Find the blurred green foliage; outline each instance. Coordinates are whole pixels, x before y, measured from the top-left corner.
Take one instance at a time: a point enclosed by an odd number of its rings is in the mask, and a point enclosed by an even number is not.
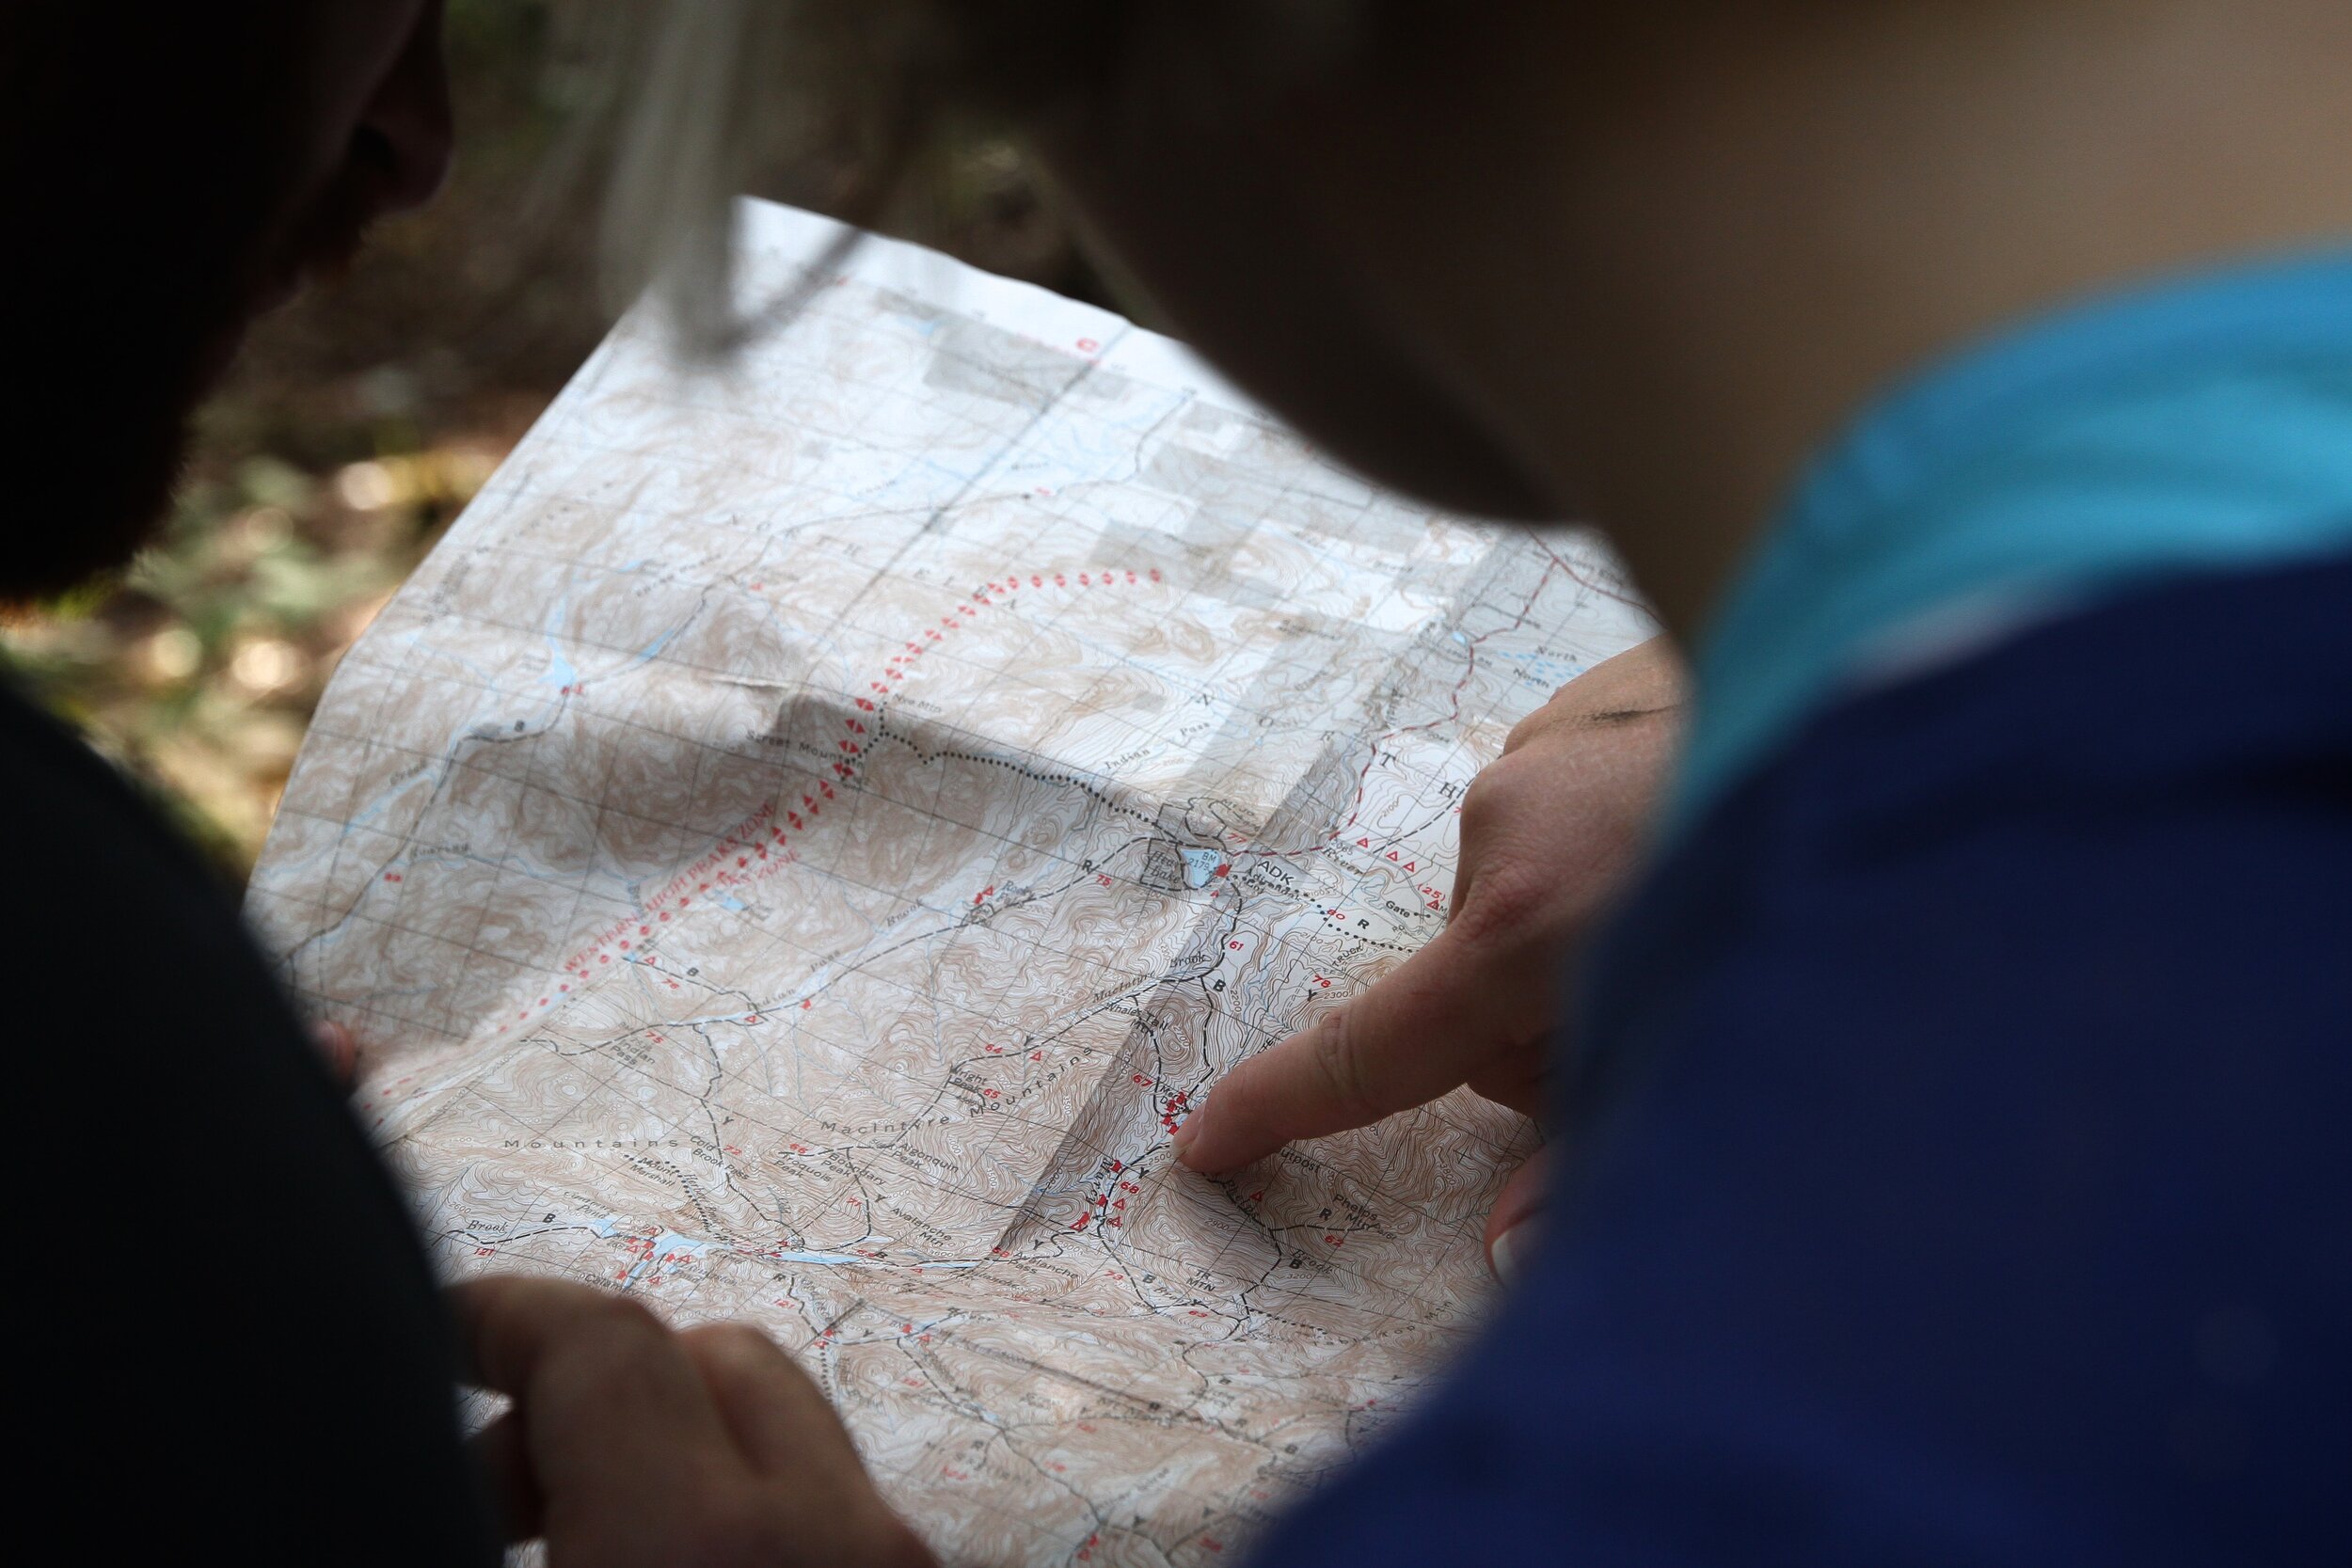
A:
[[[449,186],[430,209],[383,225],[348,277],[257,325],[233,372],[200,415],[174,512],[155,544],[130,568],[0,625],[0,653],[38,696],[153,791],[228,878],[241,885],[260,847],[310,715],[336,661],[602,334],[592,237],[606,138],[595,115],[630,62],[612,50],[610,0],[451,0],[447,28],[459,153]],[[1000,142],[952,149],[900,202],[895,227],[992,268],[1087,295],[1098,292],[1016,152]],[[805,147],[772,171],[762,192],[817,206],[842,182],[842,156]]]

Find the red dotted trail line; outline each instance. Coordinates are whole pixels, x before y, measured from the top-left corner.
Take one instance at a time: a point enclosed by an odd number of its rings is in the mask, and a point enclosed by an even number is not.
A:
[[[771,854],[762,831],[770,828],[778,806],[771,800],[730,830],[708,853],[666,882],[645,905],[644,915],[619,918],[563,962],[564,973],[585,978],[590,972],[591,958],[609,963],[615,951],[625,955],[632,949],[629,927],[636,927],[636,937],[651,937],[655,921],[668,923],[675,913],[690,907],[695,895],[736,880],[726,863],[731,856],[738,869],[749,867],[753,856],[765,863]]]
[[[725,832],[708,852],[665,882],[638,913],[616,919],[564,960],[562,980],[516,1014],[517,1022],[562,1005],[572,990],[615,961],[628,962],[669,924],[711,892],[752,886],[795,859],[795,835],[805,835],[837,795],[834,783],[818,781],[802,793],[797,809],[772,800]],[[858,778],[874,725],[880,723],[893,693],[927,654],[945,644],[952,634],[977,621],[987,610],[1001,608],[1021,589],[1090,590],[1164,582],[1160,569],[1089,568],[1082,570],[1014,572],[982,585],[934,625],[911,635],[866,685],[873,696],[851,696],[857,712],[845,716],[830,769],[845,787]],[[995,890],[992,886],[974,899],[978,904]]]

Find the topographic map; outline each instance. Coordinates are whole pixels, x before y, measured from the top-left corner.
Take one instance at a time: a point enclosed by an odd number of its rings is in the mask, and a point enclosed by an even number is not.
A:
[[[357,1103],[403,1177],[446,1269],[532,1269],[641,1294],[675,1322],[747,1317],[801,1356],[841,1408],[884,1490],[950,1561],[1187,1564],[1230,1560],[1268,1513],[1365,1441],[1465,1341],[1488,1298],[1480,1226],[1530,1127],[1465,1091],[1371,1130],[1299,1145],[1227,1181],[1174,1167],[1168,1132],[1227,1067],[1367,985],[1442,925],[1464,786],[1554,688],[1651,629],[1591,540],[1434,517],[1336,468],[1168,341],[1104,312],[882,240],[840,259],[830,223],[757,205],[744,216],[750,283],[805,302],[721,371],[680,368],[649,310],[625,319],[341,665],[285,794],[247,908],[289,986],[370,1048]]]

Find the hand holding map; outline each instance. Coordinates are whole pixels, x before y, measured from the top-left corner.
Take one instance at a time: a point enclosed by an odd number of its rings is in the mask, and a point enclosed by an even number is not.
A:
[[[1459,857],[1447,927],[1358,998],[1323,1013],[1311,1028],[1236,1064],[1175,1134],[1177,1155],[1189,1167],[1216,1175],[1247,1164],[1290,1141],[1359,1128],[1462,1086],[1530,1117],[1540,1113],[1558,1006],[1556,972],[1630,867],[1679,727],[1683,673],[1666,641],[1654,640],[1606,661],[1514,727],[1500,757],[1474,779],[1461,804]]]
[[[1171,343],[1108,314],[883,241],[813,277],[840,230],[788,209],[749,210],[747,277],[805,307],[720,372],[675,363],[658,320],[635,312],[619,325],[339,669],[287,790],[248,907],[289,987],[368,1041],[356,1107],[385,1145],[450,1271],[522,1270],[637,1296],[675,1324],[748,1319],[801,1358],[846,1422],[888,1500],[955,1561],[1216,1563],[1293,1492],[1344,1459],[1435,1371],[1490,1299],[1480,1223],[1534,1134],[1525,1119],[1465,1092],[1213,1180],[1175,1164],[1172,1132],[1229,1067],[1359,992],[1444,929],[1464,792],[1558,685],[1649,633],[1612,563],[1582,535],[1480,528],[1404,504],[1328,464]]]
[[[923,1568],[933,1560],[875,1494],[835,1414],[800,1369],[758,1331],[732,1323],[674,1333],[631,1301],[583,1286],[509,1274],[474,1281],[450,1291],[474,1380],[515,1402],[472,1445],[510,1538],[543,1541],[552,1564],[675,1562],[762,1564],[762,1568]]]

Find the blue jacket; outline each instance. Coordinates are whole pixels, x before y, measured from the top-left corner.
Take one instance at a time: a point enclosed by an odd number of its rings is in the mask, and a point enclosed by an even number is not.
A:
[[[1562,1174],[1532,1266],[1468,1360],[1365,1460],[1281,1526],[1258,1554],[1264,1564],[2112,1564],[2352,1563],[2352,262],[2341,258],[2165,291],[2026,331],[1895,395],[1816,467],[1723,616],[1702,660],[1701,721],[1668,848],[1588,964],[1559,1129]]]

